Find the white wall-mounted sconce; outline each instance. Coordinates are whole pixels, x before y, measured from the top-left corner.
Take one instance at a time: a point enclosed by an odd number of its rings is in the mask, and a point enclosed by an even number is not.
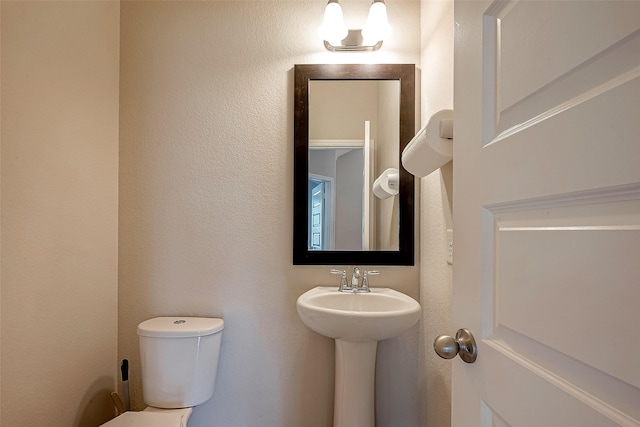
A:
[[[325,10],[324,19],[319,31],[320,35],[324,41],[325,48],[330,51],[377,51],[382,45],[383,39],[389,36],[391,32],[391,27],[388,21],[386,6],[384,0],[374,0],[369,10],[368,20],[363,29],[348,29],[345,25],[341,7],[338,0],[329,0]]]

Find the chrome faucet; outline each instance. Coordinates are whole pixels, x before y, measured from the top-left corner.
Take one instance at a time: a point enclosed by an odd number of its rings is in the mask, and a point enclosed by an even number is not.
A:
[[[354,267],[351,280],[351,287],[354,292],[358,291],[360,288],[360,279],[361,275],[360,270],[358,267]]]
[[[368,276],[380,274],[380,272],[376,270],[372,270],[361,272],[358,267],[354,267],[351,279],[351,284],[349,285],[347,281],[347,270],[342,270],[334,269],[330,270],[331,274],[341,275],[340,283],[338,291],[343,292],[363,293],[370,292]],[[360,282],[360,277],[363,280]]]

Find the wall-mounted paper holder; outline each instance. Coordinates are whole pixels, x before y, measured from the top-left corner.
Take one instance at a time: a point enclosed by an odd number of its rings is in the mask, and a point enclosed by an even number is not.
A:
[[[399,173],[398,169],[394,168],[388,168],[374,181],[373,188],[373,192],[375,196],[381,199],[386,199],[395,195],[398,194],[399,188]]]
[[[406,170],[418,177],[424,177],[441,167],[453,159],[453,110],[441,110],[433,115],[429,120],[428,124],[420,130],[408,144],[402,154],[402,163]]]

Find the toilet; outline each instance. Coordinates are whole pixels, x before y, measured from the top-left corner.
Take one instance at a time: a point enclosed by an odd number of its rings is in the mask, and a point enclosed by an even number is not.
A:
[[[209,400],[214,393],[222,331],[224,327],[223,319],[216,318],[182,317],[159,317],[144,321],[138,325],[137,332],[139,339],[142,373],[143,398],[148,407],[142,412],[127,412],[102,425],[106,427],[187,427],[187,423],[194,407]]]

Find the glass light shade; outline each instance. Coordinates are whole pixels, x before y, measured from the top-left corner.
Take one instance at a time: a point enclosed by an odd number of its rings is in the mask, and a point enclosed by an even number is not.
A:
[[[381,0],[375,0],[370,8],[367,22],[362,31],[362,36],[366,43],[370,44],[374,44],[389,36],[391,32],[391,27],[388,20],[385,2]]]
[[[348,29],[344,22],[341,5],[336,1],[330,1],[325,8],[324,19],[319,31],[320,36],[325,40],[329,41],[331,44],[338,45],[348,34]]]

